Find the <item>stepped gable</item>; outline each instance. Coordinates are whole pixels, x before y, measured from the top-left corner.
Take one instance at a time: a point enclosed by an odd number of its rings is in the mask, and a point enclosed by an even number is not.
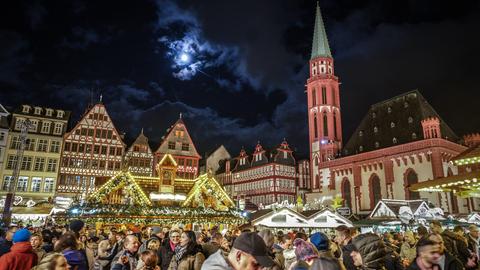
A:
[[[425,99],[418,90],[413,90],[384,101],[378,103],[371,106],[369,110],[349,140],[345,145],[343,155],[351,155],[380,149],[424,139],[424,134],[421,121],[427,118],[438,118],[440,121],[440,127],[442,138],[457,142],[459,138]]]
[[[181,117],[167,130],[167,134],[156,151],[156,153],[166,154],[167,153],[171,154],[174,156],[193,156],[201,158],[197,151],[184,122]],[[169,148],[169,143],[175,143],[176,147],[173,149]],[[184,150],[183,145],[188,145],[188,150]]]
[[[248,155],[242,146],[239,156],[234,159],[235,166],[232,169],[232,171],[238,171],[250,168],[250,160]],[[243,163],[242,161],[243,159]]]
[[[288,142],[284,139],[282,143],[277,147],[275,151],[272,152],[273,162],[284,165],[294,166],[296,163],[295,159],[293,155],[293,151],[290,148]]]
[[[264,149],[263,148],[259,141],[255,147],[254,153],[252,155],[251,167],[254,167],[263,165],[269,163],[268,154],[266,150]]]

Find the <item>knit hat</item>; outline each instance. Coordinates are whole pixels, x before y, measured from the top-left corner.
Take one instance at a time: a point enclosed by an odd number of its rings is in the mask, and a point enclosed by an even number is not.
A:
[[[162,232],[162,228],[158,226],[154,226],[151,231],[152,235],[154,235],[158,234]]]
[[[328,236],[321,232],[319,232],[312,234],[310,237],[310,242],[316,247],[318,251],[325,251],[329,250],[330,246]]]
[[[72,220],[69,225],[70,230],[74,231],[72,232],[77,232],[77,233],[81,231],[85,224],[83,221],[79,220]]]
[[[29,230],[25,229],[21,229],[17,231],[14,234],[12,239],[13,243],[24,242],[29,242],[31,237],[31,234]]]
[[[302,239],[299,238],[295,239],[293,244],[295,247],[295,252],[297,259],[297,260],[308,261],[312,259],[317,258],[318,256],[312,244],[305,241]]]

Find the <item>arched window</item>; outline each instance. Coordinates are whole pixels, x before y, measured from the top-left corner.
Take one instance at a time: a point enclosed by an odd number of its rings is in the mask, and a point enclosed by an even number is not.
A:
[[[451,213],[457,213],[459,212],[458,205],[458,201],[457,197],[453,191],[450,191],[449,193],[450,197]],[[452,172],[451,168],[448,168],[447,173],[447,177],[449,176],[453,176],[453,172]]]
[[[410,169],[406,172],[405,178],[406,188],[406,198],[407,200],[411,200],[420,199],[420,195],[419,192],[414,192],[409,190],[409,187],[413,185],[414,184],[418,183],[418,176],[416,172],[414,170]]]
[[[328,121],[327,114],[325,111],[323,114],[323,129],[324,133],[323,131],[324,134],[323,134],[325,137],[328,136]]]
[[[327,102],[327,93],[326,86],[322,86],[322,104],[326,104]]]
[[[337,119],[336,114],[334,111],[333,118],[333,124],[334,134],[334,138],[337,139]]]
[[[335,89],[333,86],[331,89],[332,105],[336,106],[334,105],[336,105],[336,100]]]
[[[342,181],[342,197],[344,201],[344,206],[349,208],[352,209],[351,189],[351,186],[349,181],[348,178],[344,178]]]
[[[317,117],[315,113],[314,115],[313,121],[314,129],[314,138],[318,138],[318,130]]]
[[[317,89],[313,88],[312,95],[312,102],[313,106],[316,106],[317,102],[316,104],[316,90]]]
[[[371,206],[370,204],[371,209],[373,209],[381,198],[382,198],[380,181],[379,177],[375,174],[373,174],[370,178],[370,198]]]

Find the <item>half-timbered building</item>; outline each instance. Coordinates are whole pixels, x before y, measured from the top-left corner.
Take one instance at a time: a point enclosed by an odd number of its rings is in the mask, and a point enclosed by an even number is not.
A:
[[[141,132],[125,154],[125,162],[128,164],[129,170],[133,175],[144,176],[152,176],[153,168],[153,154],[148,142],[148,138],[144,134],[142,128]]]
[[[125,145],[120,134],[115,127],[105,107],[102,103],[97,103],[88,110],[81,119],[71,131],[65,134],[64,139],[65,142],[62,154],[59,182],[57,186],[57,194],[69,197],[85,198],[86,195],[94,191],[96,186],[105,182],[121,169],[123,157],[125,149]]]

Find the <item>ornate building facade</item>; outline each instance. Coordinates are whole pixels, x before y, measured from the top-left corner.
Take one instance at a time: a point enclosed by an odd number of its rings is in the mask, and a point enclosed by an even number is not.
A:
[[[133,175],[144,176],[152,176],[153,172],[153,154],[148,142],[148,138],[144,134],[142,128],[141,132],[125,154],[125,162],[128,164],[129,170]]]
[[[1,104],[0,105],[0,171],[2,171],[4,165],[3,165],[5,153],[7,149],[7,143],[9,128],[8,119],[9,113],[5,107]]]
[[[69,111],[29,105],[22,105],[13,111],[7,142],[7,149],[4,156],[4,161],[2,175],[2,182],[0,194],[6,194],[10,186],[13,182],[13,172],[17,166],[21,166],[17,182],[16,191],[16,195],[21,196],[24,201],[31,200],[36,202],[53,198],[55,191],[59,169],[61,152],[63,144],[63,135],[65,134],[70,115]],[[30,123],[23,155],[21,162],[18,161],[17,151],[21,146],[20,136],[23,123],[28,120]]]
[[[156,167],[166,154],[172,155],[177,164],[177,177],[184,179],[194,179],[198,176],[199,170],[199,161],[201,157],[198,153],[180,114],[180,118],[167,130],[167,134],[164,138],[154,155],[154,175],[157,176],[158,174]]]
[[[84,197],[95,190],[96,185],[99,185],[105,182],[117,172],[121,169],[125,147],[124,143],[121,136],[115,127],[105,107],[102,103],[97,103],[88,110],[72,130],[65,134],[64,141],[65,141],[61,159],[60,180],[57,186],[57,193],[62,196],[73,197]]]
[[[257,206],[262,205],[266,205],[287,200],[291,203],[296,202],[296,162],[291,149],[286,141],[283,141],[275,150],[270,152],[264,149],[260,143],[257,144],[252,155],[250,157],[243,148],[239,155],[233,159],[224,160],[217,171],[217,178],[234,200],[244,200],[252,203]]]
[[[329,47],[325,29],[319,7],[317,5],[312,52],[310,63],[310,76],[307,81],[308,111],[312,192],[307,194],[307,202],[317,200],[323,201],[330,200],[339,193],[343,197],[345,206],[350,207],[354,213],[369,213],[380,199],[424,199],[450,213],[474,211],[480,207],[478,203],[469,204],[466,200],[458,198],[454,194],[421,192],[413,192],[408,188],[416,183],[439,178],[452,174],[457,174],[457,168],[449,160],[466,149],[455,134],[428,103],[418,90],[411,91],[376,104],[372,105],[348,142],[344,145],[342,141],[338,79],[334,74],[333,59]]]

